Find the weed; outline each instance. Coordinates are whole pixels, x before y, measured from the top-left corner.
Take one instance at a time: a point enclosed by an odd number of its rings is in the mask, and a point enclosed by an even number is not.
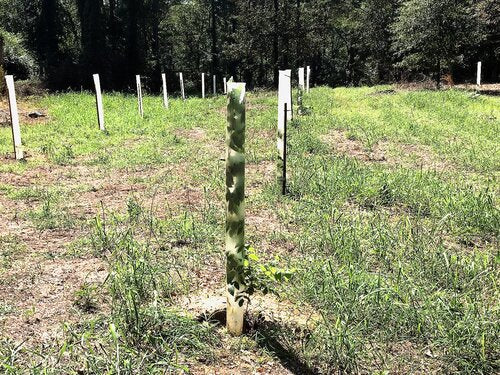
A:
[[[14,235],[0,235],[0,271],[10,268],[14,259],[26,248],[22,241],[18,237]]]
[[[85,282],[75,293],[74,305],[84,312],[92,313],[98,310],[98,292],[99,288],[98,285],[90,284]]]
[[[38,209],[29,211],[28,216],[32,221],[38,230],[49,230],[59,228],[73,228],[75,224],[75,220],[68,214],[66,210],[61,208],[58,203],[59,199],[58,195],[54,192],[46,191],[41,196],[41,205]]]

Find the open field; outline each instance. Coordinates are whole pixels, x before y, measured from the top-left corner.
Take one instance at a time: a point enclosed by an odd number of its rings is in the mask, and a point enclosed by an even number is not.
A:
[[[263,263],[296,270],[290,282],[270,286],[278,293],[255,297],[250,309],[248,333],[240,338],[228,338],[224,329],[199,317],[206,312],[204,298],[222,296],[225,283],[224,228],[225,202],[225,98],[172,100],[167,111],[157,96],[145,96],[145,119],[138,117],[136,97],[115,94],[103,96],[107,133],[98,132],[93,94],[60,94],[20,102],[20,111],[41,108],[49,117],[31,121],[21,116],[21,130],[28,161],[13,161],[10,128],[0,126],[0,373],[147,373],[242,374],[387,373],[491,373],[500,372],[499,264],[500,97],[477,96],[463,91],[399,91],[387,86],[370,88],[314,88],[303,100],[312,113],[297,118],[289,127],[289,195],[282,197],[276,183],[276,92],[249,93],[247,99],[246,237]]]

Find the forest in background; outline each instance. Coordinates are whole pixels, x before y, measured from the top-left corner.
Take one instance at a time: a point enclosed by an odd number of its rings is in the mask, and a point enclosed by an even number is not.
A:
[[[173,91],[178,84],[174,74],[181,70],[184,74],[187,92],[197,90],[201,71],[210,74],[232,76],[247,83],[250,88],[277,87],[278,69],[311,65],[313,84],[342,85],[367,85],[399,81],[443,80],[461,82],[474,81],[477,60],[483,62],[483,81],[499,82],[500,40],[500,2],[495,0],[200,0],[0,0],[0,37],[3,41],[3,69],[17,79],[40,79],[46,87],[53,90],[92,88],[91,74],[100,73],[104,90],[127,90],[134,87],[134,74],[141,74],[150,90],[159,90],[161,72],[166,72]]]

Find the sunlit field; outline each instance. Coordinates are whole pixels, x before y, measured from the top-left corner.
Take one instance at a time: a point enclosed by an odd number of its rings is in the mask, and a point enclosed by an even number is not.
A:
[[[20,110],[39,108],[48,116],[34,121],[21,114],[21,131],[27,161],[13,159],[11,129],[0,126],[0,370],[8,374],[43,373],[155,373],[234,374],[235,367],[242,373],[302,374],[357,373],[494,373],[500,371],[499,256],[500,98],[456,90],[408,91],[382,86],[367,88],[314,88],[303,97],[308,114],[294,117],[288,128],[288,194],[283,196],[277,183],[277,92],[249,92],[246,100],[246,241],[256,250],[253,262],[293,272],[289,281],[267,283],[272,294],[253,296],[245,335],[231,338],[203,302],[208,298],[225,296],[225,257],[224,250],[226,97],[171,99],[169,109],[163,108],[160,96],[145,95],[143,120],[138,114],[136,97],[104,93],[106,132],[99,131],[93,94],[71,93],[21,100]]]

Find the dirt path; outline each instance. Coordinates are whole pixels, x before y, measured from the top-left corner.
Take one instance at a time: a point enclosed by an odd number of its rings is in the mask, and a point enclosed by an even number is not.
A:
[[[482,85],[478,87],[477,85],[473,84],[463,84],[451,86],[451,87],[471,91],[476,91],[480,93],[480,94],[487,95],[499,96],[500,94],[500,83],[495,83],[497,84],[482,84]]]

